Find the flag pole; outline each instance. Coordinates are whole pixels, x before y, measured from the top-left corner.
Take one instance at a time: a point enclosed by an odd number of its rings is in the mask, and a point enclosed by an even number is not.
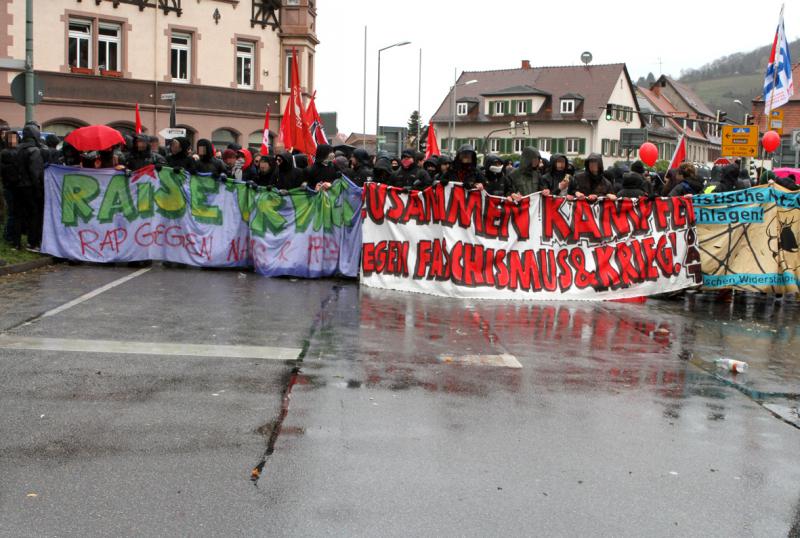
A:
[[[765,130],[767,131],[771,130],[771,114],[773,109],[775,93],[776,93],[776,86],[778,74],[778,71],[775,59],[773,59],[773,71],[772,91],[770,97],[770,101],[767,110]],[[776,33],[776,41],[773,45],[774,48],[780,46],[779,40],[778,38],[783,26],[783,17],[785,4],[782,3],[779,20],[779,27]],[[761,165],[763,169],[763,158]],[[788,47],[788,40],[787,45]]]

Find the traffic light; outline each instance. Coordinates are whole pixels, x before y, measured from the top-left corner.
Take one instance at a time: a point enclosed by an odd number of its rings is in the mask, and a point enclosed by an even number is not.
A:
[[[716,113],[716,121],[717,123],[721,123],[725,121],[727,114],[727,112],[721,110],[717,110]]]
[[[606,112],[605,117],[607,121],[611,121],[613,118],[613,105],[611,104],[607,104],[606,107]]]

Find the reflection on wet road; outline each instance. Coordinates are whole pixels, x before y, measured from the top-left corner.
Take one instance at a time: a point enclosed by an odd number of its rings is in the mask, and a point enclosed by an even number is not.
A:
[[[0,309],[0,429],[0,504],[13,535],[71,534],[208,535],[433,535],[793,536],[800,527],[800,424],[796,412],[800,392],[799,303],[746,295],[727,303],[710,293],[637,305],[613,303],[523,303],[456,300],[359,288],[355,282],[269,279],[223,271],[165,270],[159,267],[45,319],[38,315],[135,272],[131,269],[64,266],[0,281],[5,304]],[[713,361],[721,356],[749,362],[746,375],[716,370]],[[2,338],[28,344],[15,348],[2,344]],[[272,359],[258,349],[288,352]]]

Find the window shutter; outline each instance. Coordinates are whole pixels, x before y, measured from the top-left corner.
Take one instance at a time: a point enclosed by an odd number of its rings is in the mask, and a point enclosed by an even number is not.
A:
[[[517,100],[511,100],[510,103],[509,113],[512,115],[516,115],[516,112]]]
[[[511,108],[512,101],[508,100],[504,102],[506,103],[505,107],[506,106],[505,114],[513,114],[513,112]]]
[[[566,149],[566,140],[563,138],[561,138],[557,140],[558,143],[556,152],[564,154]]]
[[[503,153],[507,154],[511,153],[512,149],[512,144],[513,144],[512,140],[508,138],[503,138],[502,141],[501,145],[501,149]]]
[[[495,103],[494,101],[490,101],[489,104],[489,115],[494,115],[495,107]]]
[[[531,114],[533,113],[532,108],[532,101],[533,100],[529,99],[527,100],[526,101],[526,112],[527,114]]]
[[[580,140],[579,138],[579,154],[585,154],[586,152],[586,139],[581,138]]]

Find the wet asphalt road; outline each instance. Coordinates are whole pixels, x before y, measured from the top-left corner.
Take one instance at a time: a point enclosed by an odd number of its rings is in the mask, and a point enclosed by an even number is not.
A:
[[[707,295],[637,304],[471,302],[362,289],[353,281],[268,279],[247,273],[154,268],[62,310],[51,310],[138,271],[128,268],[62,265],[0,280],[0,536],[320,536],[324,535],[757,536],[800,536],[800,423],[795,412],[800,391],[800,303],[742,296],[729,303]],[[82,348],[87,341],[108,340],[103,353],[11,348],[11,339],[29,348],[54,339]],[[751,370],[739,377],[717,372],[710,361],[721,356],[747,360]],[[202,344],[246,355],[256,346],[265,357],[220,357]],[[164,344],[196,345],[194,356],[165,354]],[[475,364],[496,357],[507,361],[498,366]],[[295,360],[276,360],[280,353],[291,353]]]

